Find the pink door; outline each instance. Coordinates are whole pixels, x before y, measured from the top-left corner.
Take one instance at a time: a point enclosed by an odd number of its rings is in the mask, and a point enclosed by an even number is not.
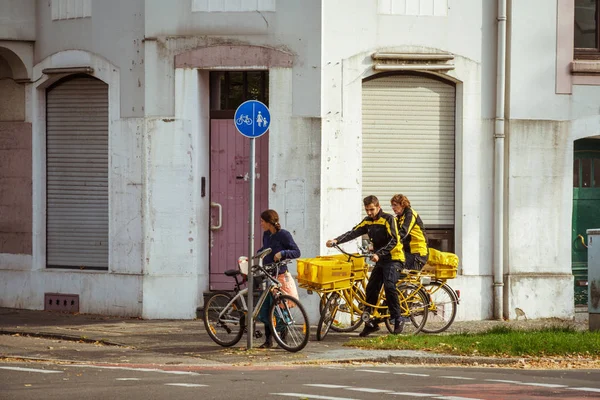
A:
[[[210,162],[211,168],[210,191],[211,206],[210,225],[210,290],[231,290],[234,286],[234,280],[222,274],[225,270],[237,268],[237,260],[240,255],[247,255],[249,243],[248,227],[249,215],[249,175],[250,139],[240,134],[236,129],[232,118],[226,119],[211,119],[211,157]],[[255,206],[254,219],[255,223],[254,252],[262,246],[262,232],[260,228],[260,213],[268,207],[268,132],[255,140],[256,179],[255,184]]]

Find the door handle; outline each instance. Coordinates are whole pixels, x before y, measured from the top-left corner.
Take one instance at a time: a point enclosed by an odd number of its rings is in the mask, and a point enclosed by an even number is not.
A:
[[[211,207],[217,207],[218,209],[218,223],[215,227],[215,225],[211,225],[210,228],[210,230],[217,230],[221,228],[222,224],[222,205],[218,203],[214,202],[212,202],[210,203]]]
[[[580,233],[577,237],[577,239],[580,239],[583,246],[586,248],[588,247],[585,243],[584,238]]]

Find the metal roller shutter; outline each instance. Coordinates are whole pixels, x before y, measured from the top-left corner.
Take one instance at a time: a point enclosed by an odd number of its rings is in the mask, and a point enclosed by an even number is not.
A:
[[[47,267],[108,269],[108,85],[92,77],[77,77],[58,84],[47,92]]]
[[[454,226],[455,128],[455,87],[440,81],[422,76],[404,75],[395,75],[364,81],[362,98],[363,106],[363,195],[376,194],[385,209],[391,212],[389,201],[394,194],[401,193],[406,195],[419,213],[427,226]]]

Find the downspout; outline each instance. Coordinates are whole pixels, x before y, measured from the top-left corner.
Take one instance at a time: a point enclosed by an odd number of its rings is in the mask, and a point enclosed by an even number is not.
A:
[[[494,319],[499,320],[503,319],[503,254],[504,248],[503,244],[504,208],[504,151],[505,126],[504,122],[505,110],[505,94],[506,84],[505,80],[506,64],[506,46],[507,0],[498,0],[497,25],[497,66],[496,89],[496,112],[494,132],[494,199],[493,212],[494,216],[493,225],[493,267]]]

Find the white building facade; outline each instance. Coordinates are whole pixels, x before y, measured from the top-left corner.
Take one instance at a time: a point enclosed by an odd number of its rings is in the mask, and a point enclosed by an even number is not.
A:
[[[242,100],[258,99],[268,104],[272,119],[269,134],[257,139],[257,216],[266,207],[278,210],[283,227],[292,232],[305,258],[326,253],[325,241],[350,229],[363,217],[362,197],[374,193],[389,213],[389,200],[394,193],[405,193],[424,220],[434,247],[457,253],[461,261],[459,276],[450,284],[461,293],[459,320],[514,318],[518,307],[530,318],[572,318],[574,311],[574,243],[582,225],[575,222],[574,183],[600,189],[600,162],[576,161],[579,142],[592,153],[600,141],[599,68],[594,45],[586,45],[589,34],[598,36],[598,27],[586,27],[584,39],[578,24],[598,10],[597,0],[532,0],[525,2],[465,0],[307,0],[188,0],[68,1],[2,0],[0,6],[0,178],[0,307],[37,309],[75,309],[80,312],[153,318],[194,318],[207,293],[231,285],[221,274],[248,250],[248,140],[235,131],[232,113]],[[317,297],[301,294],[316,323]],[[260,231],[256,230],[254,249],[260,247]]]

